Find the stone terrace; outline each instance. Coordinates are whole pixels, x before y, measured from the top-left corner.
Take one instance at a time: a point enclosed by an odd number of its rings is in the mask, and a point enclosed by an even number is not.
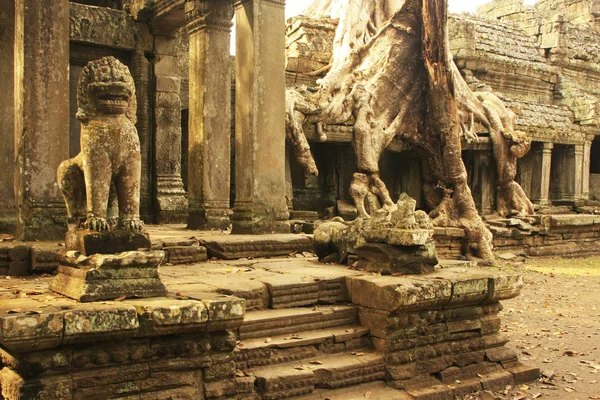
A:
[[[296,250],[283,257],[230,260],[214,259],[182,265],[164,265],[159,272],[169,291],[168,298],[128,299],[82,304],[48,291],[51,275],[0,279],[0,351],[4,367],[0,372],[4,397],[49,398],[92,399],[101,398],[140,399],[187,398],[227,399],[336,398],[354,399],[370,390],[373,399],[401,399],[452,398],[482,389],[498,390],[536,378],[539,371],[520,364],[515,353],[503,347],[507,340],[500,334],[499,301],[516,296],[522,287],[521,277],[474,267],[471,262],[443,261],[435,273],[425,276],[384,276],[369,274],[340,266],[319,263],[309,252]],[[286,240],[272,240],[272,247],[284,251]],[[156,243],[169,242],[167,230]]]

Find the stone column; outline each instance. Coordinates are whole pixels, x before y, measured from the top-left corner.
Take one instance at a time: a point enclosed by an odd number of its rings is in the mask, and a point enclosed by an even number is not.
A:
[[[573,173],[574,175],[572,179],[574,183],[573,187],[573,191],[574,199],[578,200],[582,199],[583,195],[583,181],[584,159],[584,144],[580,144],[573,146],[573,158],[572,162],[573,166]],[[588,172],[589,170],[589,163],[588,165]]]
[[[2,165],[2,173],[0,173],[0,233],[13,233],[16,226],[17,214],[14,186],[14,163],[15,157],[14,134],[14,72],[15,12],[15,0],[5,0],[0,3],[0,48],[0,54],[4,55],[0,59],[0,80],[4,85],[4,90],[0,100],[0,165]]]
[[[532,174],[532,181],[531,200],[536,203],[542,206],[549,206],[550,180],[551,166],[553,143],[541,143],[541,147],[536,150],[536,158],[539,162],[534,163]]]
[[[57,184],[56,175],[59,164],[69,156],[69,0],[40,1],[16,0],[15,55],[15,144],[16,154],[15,189],[18,212],[16,237],[20,240],[48,240],[65,238],[67,215],[63,199]]]
[[[235,143],[236,165],[235,171],[236,197],[233,218],[232,233],[243,233],[262,234],[276,232],[281,233],[290,231],[289,220],[285,196],[285,31],[284,0],[242,0],[236,2],[236,138]]]
[[[184,223],[187,219],[187,211],[188,207],[186,195],[181,177],[181,124],[180,93],[180,78],[178,62],[176,51],[177,38],[173,36],[154,35],[154,47],[155,59],[154,64],[155,84],[155,144],[154,148],[156,181],[155,186],[156,197],[155,201],[156,219],[158,223]]]
[[[590,186],[590,180],[591,148],[594,135],[588,135],[585,142],[583,146],[583,155],[582,178],[582,198],[586,200],[590,199],[589,198]]]
[[[131,60],[132,64],[131,72],[136,86],[137,112],[137,121],[136,126],[140,142],[142,158],[140,201],[140,212],[142,217],[147,223],[151,223],[152,207],[152,138],[152,118],[150,93],[151,69],[151,64],[142,50],[136,50],[133,55]]]
[[[230,225],[229,215],[230,211],[231,109],[231,70],[230,41],[233,12],[233,4],[231,0],[218,0],[210,2],[186,2],[186,17],[189,22],[188,28],[189,38],[189,85],[188,182],[189,206],[188,229],[227,229]]]

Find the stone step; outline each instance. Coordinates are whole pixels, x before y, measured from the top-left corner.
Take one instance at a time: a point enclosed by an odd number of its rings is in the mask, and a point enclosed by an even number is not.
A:
[[[383,381],[375,381],[350,387],[334,389],[315,389],[312,393],[291,398],[289,400],[321,400],[326,399],[337,400],[364,400],[367,398],[371,400],[411,400],[414,398],[405,392],[388,387]]]
[[[365,351],[330,355],[318,354],[317,356],[294,362],[257,368],[248,371],[256,377],[256,385],[264,400],[270,400],[286,398],[311,393],[317,388],[331,389],[384,380],[385,374],[384,355],[373,351]]]
[[[254,338],[263,338],[289,334],[294,334],[304,331],[317,330],[339,326],[356,324],[357,318],[357,308],[353,306],[340,305],[336,306],[315,307],[311,308],[305,307],[282,309],[271,309],[252,311],[246,313],[243,324],[239,329],[239,336],[240,340],[244,340]]]
[[[238,369],[243,370],[255,367],[285,363],[310,357],[314,357],[321,353],[331,354],[346,351],[358,351],[362,349],[372,347],[371,337],[367,337],[369,330],[358,325],[345,325],[336,327],[265,338],[265,337],[243,340],[238,343],[236,349],[236,364]]]

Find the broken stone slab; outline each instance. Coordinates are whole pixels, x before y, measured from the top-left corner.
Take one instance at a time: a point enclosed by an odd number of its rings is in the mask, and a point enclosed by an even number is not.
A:
[[[68,231],[66,235],[65,246],[67,250],[74,250],[88,256],[95,254],[112,254],[143,249],[149,250],[151,247],[151,242],[147,233],[125,230],[115,230],[104,232],[91,231],[86,229],[77,228]]]
[[[158,268],[164,258],[164,251],[153,251],[149,252],[137,251],[126,252],[114,255],[93,254],[90,258],[72,250],[59,255],[60,265],[58,269],[58,274],[49,285],[50,289],[56,292],[81,302],[112,300],[123,297],[138,297],[142,298],[166,296],[167,291],[158,274]]]
[[[200,244],[207,248],[209,256],[228,260],[235,259],[253,257],[267,257],[287,255],[295,251],[311,251],[312,247],[312,241],[308,236],[295,234],[273,234],[269,235],[219,235],[204,237],[200,240]]]
[[[198,332],[204,329],[209,319],[207,306],[203,302],[195,300],[183,300],[168,298],[154,298],[150,299],[143,299],[127,300],[122,303],[132,305],[137,311],[139,323],[138,336],[152,336],[186,332]]]
[[[386,241],[388,244],[400,246],[422,246],[427,244],[431,242],[433,238],[433,230],[427,229],[397,229],[392,229],[387,237]]]
[[[183,294],[191,299],[201,301],[206,307],[208,314],[208,319],[204,331],[208,332],[231,329],[237,329],[243,323],[246,312],[246,301],[241,298],[209,292],[201,292],[187,291]]]
[[[433,272],[435,266],[438,262],[434,244],[431,242],[423,246],[396,246],[388,244],[376,243],[367,243],[357,248],[356,253],[359,258],[358,267],[363,268],[370,272],[378,272],[384,275],[390,275],[395,273],[410,274],[419,274]]]

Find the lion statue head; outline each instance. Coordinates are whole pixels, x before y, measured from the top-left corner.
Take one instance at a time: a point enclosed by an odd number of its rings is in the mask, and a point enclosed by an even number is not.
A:
[[[134,81],[128,67],[112,56],[108,56],[88,63],[82,70],[79,82],[77,99],[78,103],[78,110],[76,116],[80,122],[85,124],[96,116],[106,115],[124,114],[134,125],[137,120],[136,113],[137,107]]]

